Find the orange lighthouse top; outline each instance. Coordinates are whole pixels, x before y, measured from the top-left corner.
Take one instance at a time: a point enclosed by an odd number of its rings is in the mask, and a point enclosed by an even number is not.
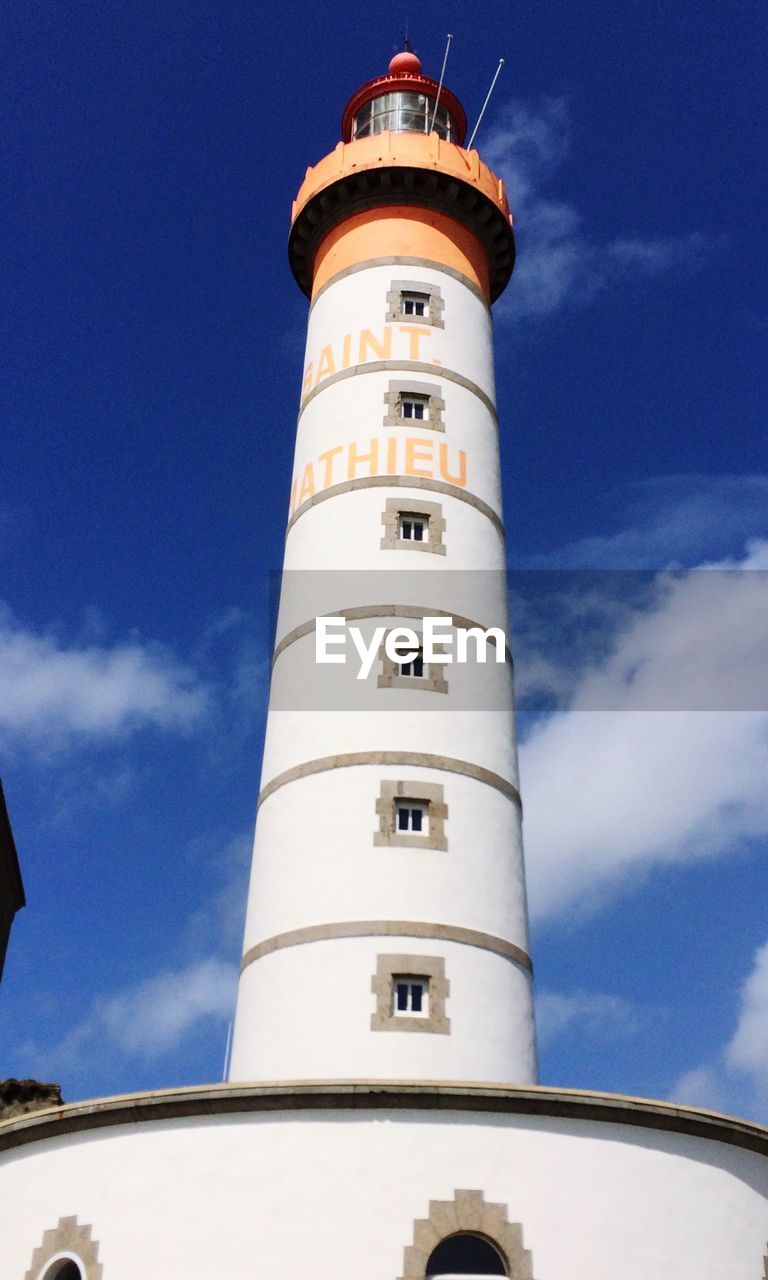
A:
[[[364,83],[348,101],[342,117],[342,142],[308,171],[293,206],[289,258],[296,281],[308,297],[314,297],[335,273],[381,258],[438,261],[471,280],[491,303],[502,293],[513,271],[515,250],[509,207],[502,182],[474,151],[463,150],[467,119],[459,101],[450,91],[422,73],[421,61],[408,49],[393,56],[386,74]]]

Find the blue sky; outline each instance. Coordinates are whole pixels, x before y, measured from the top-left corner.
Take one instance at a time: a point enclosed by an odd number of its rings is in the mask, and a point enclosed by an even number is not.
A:
[[[285,248],[291,202],[306,167],[336,145],[343,103],[360,83],[383,70],[402,33],[404,6],[341,6],[11,3],[2,15],[3,291],[0,505],[0,764],[30,904],[17,919],[0,996],[0,1074],[60,1079],[66,1098],[221,1078],[257,790],[269,640],[270,576],[280,565],[307,306],[290,277]],[[587,616],[576,654],[521,617],[517,650],[521,681],[550,692],[556,711],[523,715],[522,765],[544,1082],[684,1099],[768,1119],[768,931],[766,889],[768,721],[765,679],[768,464],[765,451],[764,151],[760,147],[767,70],[758,4],[547,4],[411,4],[410,34],[428,72],[439,73],[446,30],[454,33],[448,80],[474,122],[499,56],[507,61],[477,145],[507,179],[518,232],[518,271],[496,312],[497,369],[510,564],[514,570],[566,570],[561,617]],[[658,570],[718,564],[733,573],[659,579],[615,610],[585,597],[583,570]]]

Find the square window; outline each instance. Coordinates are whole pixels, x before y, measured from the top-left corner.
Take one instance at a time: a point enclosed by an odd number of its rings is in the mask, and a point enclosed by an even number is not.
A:
[[[423,1034],[450,1034],[450,1020],[446,1015],[446,1000],[450,993],[450,983],[445,974],[445,963],[442,957],[419,954],[386,954],[377,956],[376,971],[371,980],[371,989],[376,998],[376,1007],[371,1019],[371,1030]]]
[[[419,849],[447,850],[448,845],[445,833],[445,823],[449,815],[442,784],[404,780],[388,780],[380,782],[380,793],[376,803],[378,827],[373,836],[373,846]],[[403,967],[392,971],[402,973]]]
[[[400,427],[420,423],[424,429],[445,432],[444,416],[445,406],[441,384],[412,381],[407,381],[390,381],[383,397],[385,409],[383,420],[384,427]]]
[[[396,322],[405,318],[416,321],[420,324],[428,325],[443,329],[445,304],[440,286],[423,279],[399,279],[390,281],[390,286],[386,294],[386,321]],[[365,121],[362,126],[368,134],[371,129],[370,122]],[[364,136],[358,132],[354,136]]]
[[[398,801],[396,807],[396,831],[403,833],[428,834],[428,809],[425,803],[409,801]]]
[[[442,664],[431,664],[425,661],[423,648],[420,640],[418,649],[403,649],[398,651],[398,656],[392,659],[386,652],[386,641],[383,641],[378,654],[382,664],[381,672],[377,679],[377,688],[382,689],[395,689],[408,690],[412,693],[433,693],[444,694],[448,692],[448,684]],[[401,795],[419,795],[418,791],[400,792]],[[424,800],[429,800],[429,796],[423,796]]]
[[[395,975],[393,979],[393,1014],[401,1016],[414,1016],[429,1017],[429,978],[404,975]]]
[[[424,421],[428,416],[429,398],[425,396],[410,394],[404,394],[400,396],[399,407],[399,413],[401,418],[405,420],[415,420]]]
[[[423,650],[419,650],[413,657],[406,659],[398,664],[399,671],[398,672],[401,677],[420,679],[424,679],[424,669]]]
[[[445,535],[446,524],[441,504],[424,502],[415,496],[412,501],[406,497],[388,498],[381,518],[384,534],[380,544],[382,550],[414,551],[420,554],[427,553],[446,554]]]
[[[410,316],[423,317],[427,316],[429,308],[429,294],[424,294],[403,292],[401,295],[401,314],[404,316]]]
[[[429,521],[429,517],[411,513],[401,513],[399,521],[399,535],[402,540],[417,542],[426,542]]]

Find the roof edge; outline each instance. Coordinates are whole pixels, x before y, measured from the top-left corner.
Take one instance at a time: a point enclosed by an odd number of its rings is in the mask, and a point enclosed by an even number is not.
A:
[[[706,1110],[658,1100],[546,1086],[429,1082],[417,1083],[393,1080],[293,1080],[258,1083],[205,1085],[129,1094],[85,1101],[39,1111],[0,1124],[0,1151],[71,1133],[169,1119],[273,1111],[393,1109],[455,1111],[560,1118],[625,1125],[704,1138],[768,1156],[768,1129],[752,1122]]]

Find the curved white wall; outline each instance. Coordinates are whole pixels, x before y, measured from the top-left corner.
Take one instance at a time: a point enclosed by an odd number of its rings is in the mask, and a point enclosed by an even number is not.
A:
[[[288,1280],[395,1280],[404,1275],[404,1251],[413,1241],[414,1220],[429,1217],[430,1201],[453,1201],[457,1189],[482,1191],[485,1202],[504,1205],[510,1222],[521,1224],[525,1248],[531,1251],[534,1280],[762,1280],[768,1230],[768,1162],[765,1157],[718,1141],[597,1121],[535,1116],[384,1109],[379,1111],[266,1112],[171,1119],[58,1137],[0,1154],[0,1201],[3,1206],[0,1261],[2,1280],[23,1280],[42,1235],[66,1215],[91,1226],[105,1280],[208,1280],[215,1275],[237,1280],[276,1275]]]

